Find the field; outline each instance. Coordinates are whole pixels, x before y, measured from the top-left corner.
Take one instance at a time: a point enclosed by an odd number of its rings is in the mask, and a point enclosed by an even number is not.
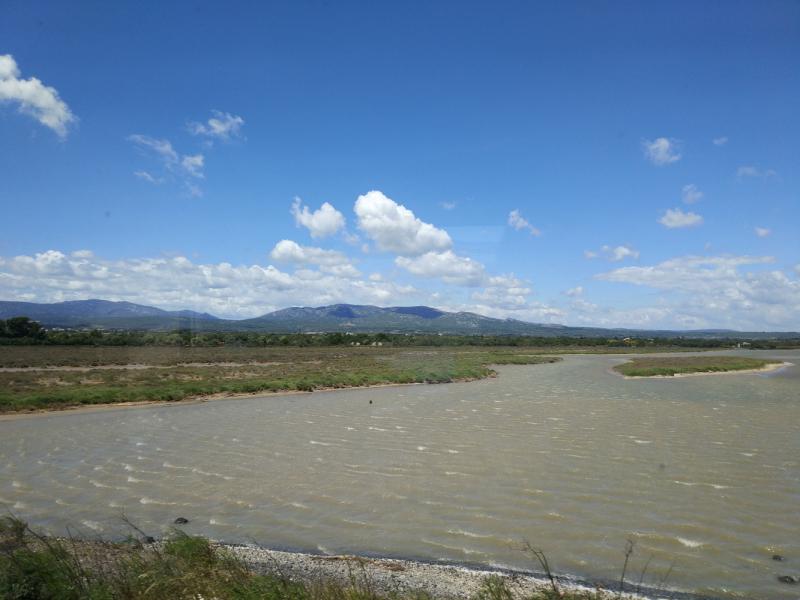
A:
[[[0,412],[57,409],[80,405],[153,401],[177,401],[208,396],[330,389],[390,384],[437,383],[484,378],[493,375],[491,364],[533,364],[559,361],[557,357],[534,355],[530,350],[430,348],[416,349],[372,347],[348,348],[181,348],[159,347],[37,347],[0,347],[0,390]]]
[[[781,364],[779,360],[749,358],[736,356],[706,356],[700,355],[688,357],[650,357],[634,358],[629,362],[615,366],[612,370],[625,376],[634,377],[672,376],[682,374],[715,373],[733,371],[760,369],[772,364]]]

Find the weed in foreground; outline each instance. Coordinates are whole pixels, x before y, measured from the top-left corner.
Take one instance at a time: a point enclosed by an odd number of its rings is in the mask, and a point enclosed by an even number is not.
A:
[[[276,564],[276,574],[255,575],[245,562],[200,536],[191,536],[174,529],[162,542],[141,544],[144,533],[128,520],[122,518],[132,531],[124,543],[95,542],[74,537],[55,539],[32,530],[25,522],[12,516],[2,516],[0,520],[0,598],[7,600],[260,600],[437,600],[426,591],[384,591],[379,589],[362,561],[348,561],[348,582],[344,583],[331,579],[318,579],[307,582],[294,581]],[[521,550],[538,563],[549,580],[550,586],[529,596],[515,594],[506,578],[495,575],[484,579],[471,600],[597,600],[610,597],[598,588],[593,592],[572,592],[559,587],[544,553],[526,541]],[[633,552],[633,542],[627,542],[618,598],[622,598],[628,561]],[[636,592],[640,591],[649,560],[641,574]],[[660,579],[662,586],[669,573]]]

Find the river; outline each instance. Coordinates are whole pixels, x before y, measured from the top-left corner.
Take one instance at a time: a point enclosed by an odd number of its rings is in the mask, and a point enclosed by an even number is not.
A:
[[[123,533],[122,513],[149,533],[163,533],[178,516],[190,519],[184,530],[221,540],[308,551],[403,557],[514,568],[535,567],[519,549],[524,539],[545,551],[555,571],[583,578],[618,579],[627,539],[636,543],[629,570],[634,580],[651,556],[644,582],[657,585],[670,568],[665,586],[720,597],[797,598],[797,587],[777,582],[777,575],[800,576],[800,366],[766,374],[733,374],[639,380],[619,378],[608,372],[619,356],[568,356],[558,364],[498,367],[498,378],[465,383],[363,389],[262,397],[76,414],[56,413],[44,417],[0,422],[0,500],[15,514],[60,535],[69,524],[88,534],[112,538]],[[799,351],[736,351],[740,354],[800,361]],[[774,553],[786,557],[785,563],[772,560]]]

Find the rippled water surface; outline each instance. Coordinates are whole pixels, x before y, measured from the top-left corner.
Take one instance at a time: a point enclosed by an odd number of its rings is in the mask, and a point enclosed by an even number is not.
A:
[[[524,537],[545,550],[555,570],[583,577],[618,578],[626,539],[637,543],[632,568],[638,570],[652,553],[645,582],[670,569],[667,585],[717,596],[797,598],[797,588],[776,582],[777,574],[800,576],[800,366],[767,375],[737,374],[629,381],[606,372],[619,359],[611,356],[569,356],[558,364],[500,367],[497,379],[435,386],[390,387],[143,408],[0,422],[0,500],[18,515],[60,534],[68,524],[109,537],[119,531],[122,512],[149,532],[164,531],[178,515],[191,519],[186,531],[229,541],[257,541],[260,545],[314,551],[374,554],[526,568],[533,566],[517,549]],[[799,362],[800,352],[745,352]],[[787,562],[773,562],[772,554],[785,555]]]

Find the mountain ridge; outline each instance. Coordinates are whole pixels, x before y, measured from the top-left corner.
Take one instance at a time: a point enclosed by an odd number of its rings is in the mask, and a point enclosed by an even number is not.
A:
[[[314,307],[288,307],[253,318],[240,320],[222,319],[209,314],[192,311],[167,311],[150,306],[93,299],[47,304],[0,301],[0,318],[27,316],[50,328],[168,331],[178,329],[186,329],[198,332],[309,333],[377,333],[552,337],[666,337],[754,339],[799,338],[798,332],[743,332],[719,329],[695,330],[648,330],[624,328],[573,327],[554,323],[534,323],[511,318],[499,319],[468,312],[449,312],[427,306],[381,307],[370,305],[337,304]]]

